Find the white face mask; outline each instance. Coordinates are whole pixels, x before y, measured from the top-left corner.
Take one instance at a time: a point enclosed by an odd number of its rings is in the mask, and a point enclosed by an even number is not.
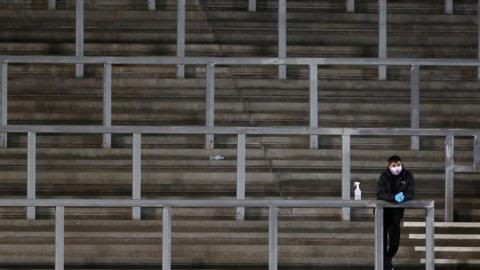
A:
[[[397,175],[399,175],[402,170],[402,166],[400,165],[401,166],[391,167],[390,170],[392,173],[392,174]]]

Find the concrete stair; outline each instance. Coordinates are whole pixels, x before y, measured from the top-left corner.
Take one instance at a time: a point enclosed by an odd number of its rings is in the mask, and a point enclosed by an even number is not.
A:
[[[112,111],[112,120],[115,125],[203,125],[205,121],[205,80],[200,78],[183,80],[155,77],[151,78],[149,74],[162,76],[162,70],[132,67],[128,69],[114,67]],[[9,83],[9,122],[17,124],[100,124],[102,117],[102,79],[97,76],[98,68],[93,76],[86,79],[64,78],[49,74],[46,81],[44,74],[34,74],[30,68],[25,75],[23,69],[14,65]],[[233,79],[223,78],[223,71],[220,69],[216,82],[215,103],[215,123],[219,126],[303,126],[308,125],[309,114],[308,109],[308,81],[302,79],[284,81],[269,79]],[[319,125],[325,127],[410,127],[410,97],[409,82],[404,80],[395,80],[384,82],[373,80],[336,80],[327,79],[319,81]],[[472,81],[447,81],[428,80],[421,83],[420,127],[474,128],[478,126],[479,103],[478,82]],[[145,70],[147,74],[137,74]]]
[[[186,56],[277,56],[277,29],[275,1],[265,3],[259,2],[259,11],[252,13],[243,8],[239,10],[235,4],[223,3],[219,6],[218,1],[189,1],[187,16]],[[315,9],[317,5],[338,5],[331,1],[289,1],[287,48],[290,57],[377,57],[377,15],[375,9],[365,8],[360,4],[359,13],[351,14],[336,9]],[[169,1],[155,12],[135,8],[138,4],[146,5],[146,1],[131,1],[131,10],[126,10],[121,3],[110,6],[88,1],[85,23],[85,55],[175,55],[176,27],[176,17],[175,6]],[[457,7],[471,12],[450,15],[403,12],[392,12],[389,17],[388,50],[389,57],[470,58],[477,58],[477,20],[470,2]],[[1,11],[2,27],[0,34],[0,53],[5,54],[55,54],[70,55],[74,54],[74,10],[69,8],[55,11],[41,10],[19,10],[19,7],[6,5]],[[422,4],[426,8],[436,9],[442,4],[440,0],[438,4]],[[398,6],[416,8],[414,4],[410,3],[398,3]],[[391,10],[397,10],[394,3]]]
[[[228,265],[235,267],[245,267],[259,265],[265,265],[268,261],[268,223],[264,220],[250,220],[241,222],[226,220],[188,220],[177,218],[174,213],[172,243],[173,264],[180,267],[207,265],[215,266]],[[95,268],[105,265],[115,266],[128,265],[135,268],[144,266],[161,265],[161,222],[157,220],[138,221],[116,220],[67,220],[65,230],[65,248],[66,264],[83,266],[88,265]],[[279,225],[279,262],[282,267],[296,267],[311,264],[321,267],[330,265],[363,267],[373,265],[373,222],[291,221],[281,219]],[[21,261],[23,265],[35,264],[48,265],[53,263],[54,223],[49,220],[28,221],[22,220],[2,221],[2,240],[0,244],[2,264],[14,264]],[[420,258],[414,259],[415,253],[410,247],[402,247],[399,257],[403,264],[415,266]],[[102,256],[97,256],[100,251]]]
[[[248,146],[247,153],[247,198],[276,198],[297,199],[304,198],[315,199],[326,198],[339,199],[341,192],[341,153],[339,149],[321,149],[317,150],[288,148],[278,148],[265,146],[261,148]],[[236,148],[218,148],[214,150],[208,150],[197,148],[150,148],[147,143],[142,152],[142,197],[150,198],[234,198],[236,190]],[[131,194],[131,149],[69,148],[44,148],[40,147],[37,152],[37,194],[39,198],[129,198]],[[352,161],[352,182],[360,178],[364,199],[375,199],[377,178],[385,165],[385,158],[395,153],[401,155],[405,161],[406,167],[415,172],[417,199],[433,199],[437,200],[438,218],[442,216],[444,185],[444,167],[442,150],[425,150],[418,152],[406,150],[385,150],[379,149],[367,151],[361,148],[357,149],[355,141],[351,155]],[[3,197],[24,198],[26,193],[26,148],[7,148],[0,151],[0,178],[1,184],[0,193]],[[476,209],[478,195],[476,174],[457,174],[455,178],[456,202],[455,207],[457,220],[478,220],[479,216]],[[456,150],[456,160],[460,163],[471,163],[471,151]],[[24,216],[24,210],[4,208],[1,216],[7,217]],[[360,220],[372,218],[370,210],[354,210],[354,216]],[[337,210],[319,210],[312,212],[331,218],[339,218]],[[128,215],[128,211],[112,211],[112,215]],[[225,160],[210,160],[215,155],[222,155]],[[160,213],[146,210],[145,215],[156,216]],[[412,216],[422,217],[421,211],[412,211]],[[40,212],[40,216],[51,216],[51,211]],[[365,139],[358,144],[365,147]],[[105,215],[92,211],[92,215]],[[39,138],[40,146],[43,141]]]
[[[444,265],[455,266],[464,265],[465,267],[472,266],[478,267],[480,263],[478,259],[478,252],[480,252],[480,239],[478,239],[478,232],[480,225],[474,222],[459,222],[453,223],[437,222],[435,225],[435,250],[436,256],[435,263],[439,265]],[[409,238],[417,242],[414,250],[424,255],[425,250],[425,246],[419,245],[425,237],[424,231],[425,227],[425,222],[405,222],[404,226],[408,228],[409,232]],[[424,263],[423,258],[420,262]]]
[[[402,14],[406,13],[425,14],[440,14],[444,13],[444,1],[426,1],[422,2],[410,0],[389,1],[387,7],[389,13],[397,13]],[[301,11],[334,12],[345,12],[345,2],[329,0],[289,0],[287,3],[288,10]],[[243,11],[248,9],[248,2],[231,0],[207,0],[208,6],[217,10],[234,10]],[[454,14],[471,14],[475,12],[475,6],[476,2],[473,0],[467,0],[463,1],[455,1],[454,6]],[[378,11],[378,1],[374,0],[366,0],[362,1],[355,1],[356,12],[375,13]],[[275,11],[278,2],[274,0],[257,0],[257,10],[264,10]]]

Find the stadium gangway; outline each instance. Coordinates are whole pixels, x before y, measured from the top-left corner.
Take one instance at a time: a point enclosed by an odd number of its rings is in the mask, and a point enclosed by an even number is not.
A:
[[[387,59],[387,0],[378,0],[378,58],[383,59]],[[278,0],[278,58],[287,58],[287,0]],[[185,57],[186,15],[186,0],[177,0],[177,30],[176,53],[176,57]],[[75,49],[77,57],[84,56],[84,38],[85,0],[76,0],[75,16],[76,42]],[[378,76],[379,80],[387,80],[387,66],[383,65],[378,65]],[[478,57],[480,60],[480,0],[478,0],[477,8],[478,26]],[[287,71],[285,65],[278,65],[278,79],[286,79]],[[453,0],[445,0],[445,14],[453,14]],[[355,0],[346,0],[346,10],[353,13],[355,9]],[[177,78],[184,78],[185,74],[185,70],[184,65],[180,64],[177,67]],[[83,64],[76,64],[76,77],[83,77],[84,73]],[[250,11],[256,11],[256,0],[248,0],[248,7]],[[149,10],[156,10],[155,0],[148,0],[148,6]],[[48,9],[55,9],[56,5],[56,0],[48,0]],[[478,70],[478,78],[480,81],[480,67]]]
[[[350,144],[351,136],[442,136],[446,138],[445,183],[445,221],[452,222],[454,210],[454,172],[480,172],[480,130],[464,129],[404,129],[382,128],[310,128],[300,127],[278,128],[254,127],[216,127],[212,128],[189,126],[156,127],[140,126],[119,126],[113,127],[91,126],[26,126],[11,125],[7,126],[0,126],[0,132],[17,133],[27,133],[27,199],[32,200],[36,199],[36,139],[37,133],[51,133],[120,134],[133,134],[132,147],[132,199],[136,200],[141,199],[141,134],[213,134],[236,135],[238,140],[237,145],[237,176],[236,199],[242,200],[246,198],[246,135],[337,135],[342,137],[342,178],[341,182],[342,200],[350,200],[351,183]],[[474,136],[474,150],[475,156],[473,165],[454,165],[454,136]],[[342,220],[350,220],[350,208],[342,208]],[[35,207],[28,207],[27,218],[35,219]],[[132,219],[140,219],[140,208],[132,209]],[[244,219],[245,208],[237,208],[237,219]]]
[[[318,128],[318,66],[333,65],[378,66],[411,66],[410,93],[410,128],[420,128],[420,66],[447,66],[480,67],[480,60],[464,59],[428,59],[394,58],[385,59],[377,58],[245,58],[188,57],[156,57],[152,56],[142,57],[102,57],[98,56],[86,57],[60,56],[16,56],[0,55],[0,85],[1,89],[0,102],[0,125],[7,125],[8,91],[8,65],[17,63],[30,64],[103,64],[103,126],[111,126],[112,118],[112,65],[136,65],[140,64],[147,65],[206,65],[206,127],[213,127],[215,120],[215,65],[274,65],[278,66],[301,65],[309,67],[309,120],[311,128]],[[411,150],[419,150],[420,145],[418,136],[411,136]],[[214,148],[214,135],[206,134],[206,148]],[[310,148],[318,148],[318,136],[310,136]],[[104,135],[104,147],[108,148],[111,144],[111,137],[108,133]],[[0,135],[0,146],[6,146],[6,136]]]
[[[392,204],[381,201],[375,201],[311,200],[106,200],[84,199],[43,199],[33,200],[11,199],[0,199],[0,207],[55,207],[55,270],[64,270],[64,214],[65,208],[74,207],[163,207],[162,232],[162,270],[171,270],[171,229],[172,208],[217,208],[246,207],[269,208],[269,229],[268,233],[269,241],[269,270],[278,270],[278,208],[340,208],[344,207],[355,208],[374,208],[375,240],[375,270],[383,270],[383,216],[384,208],[426,208],[426,257],[425,270],[434,270],[434,201],[410,201],[400,204]]]

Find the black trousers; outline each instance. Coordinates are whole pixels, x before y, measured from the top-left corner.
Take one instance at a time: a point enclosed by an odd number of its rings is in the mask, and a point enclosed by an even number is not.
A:
[[[390,270],[392,267],[391,261],[397,252],[399,248],[400,240],[400,221],[402,220],[395,219],[392,211],[387,211],[389,210],[385,209],[384,216],[384,270]]]

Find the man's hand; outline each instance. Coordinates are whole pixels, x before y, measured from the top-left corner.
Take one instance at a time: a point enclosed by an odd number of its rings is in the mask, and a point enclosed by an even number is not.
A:
[[[402,203],[404,200],[404,196],[403,192],[401,192],[395,195],[395,199],[397,202],[398,203]]]

